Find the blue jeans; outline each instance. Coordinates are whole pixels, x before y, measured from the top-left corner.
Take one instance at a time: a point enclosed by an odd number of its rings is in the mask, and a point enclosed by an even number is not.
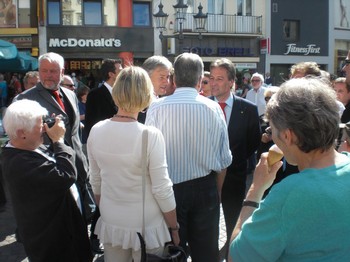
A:
[[[173,185],[177,208],[176,209],[178,222],[180,226],[179,234],[180,238],[180,244],[186,251],[186,246],[188,242],[191,257],[193,262],[217,262],[219,259],[218,240],[219,236],[219,228],[220,206],[216,180],[216,175],[213,171],[211,174],[204,177]]]

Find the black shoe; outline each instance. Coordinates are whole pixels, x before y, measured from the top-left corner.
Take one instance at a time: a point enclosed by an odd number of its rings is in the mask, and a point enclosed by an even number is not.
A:
[[[102,254],[104,253],[104,249],[103,244],[102,245],[99,241],[99,239],[97,239],[93,238],[95,239],[90,239],[92,249],[94,253],[98,254]]]

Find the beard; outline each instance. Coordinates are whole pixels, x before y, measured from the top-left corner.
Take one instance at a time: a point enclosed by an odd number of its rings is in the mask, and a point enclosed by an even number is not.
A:
[[[56,83],[50,80],[48,81],[44,81],[40,83],[44,86],[44,88],[51,90],[55,90],[59,89],[59,83]]]

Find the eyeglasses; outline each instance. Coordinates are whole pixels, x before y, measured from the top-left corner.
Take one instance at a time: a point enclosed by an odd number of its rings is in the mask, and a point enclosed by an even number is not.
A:
[[[272,98],[270,96],[266,96],[265,99],[266,102],[270,100]]]
[[[252,80],[250,81],[252,82],[260,82],[262,80],[254,79]]]
[[[343,66],[346,66],[350,64],[350,59],[345,59],[344,64],[343,62]]]
[[[203,80],[202,83],[203,84],[207,84],[210,83],[206,80]]]
[[[71,88],[76,86],[73,84],[63,84],[65,83],[61,84],[64,86],[71,87]]]

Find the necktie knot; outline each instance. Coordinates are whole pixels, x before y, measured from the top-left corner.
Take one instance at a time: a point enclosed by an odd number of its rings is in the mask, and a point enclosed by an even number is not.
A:
[[[224,110],[227,104],[225,103],[227,102],[218,102],[224,114],[226,120],[226,115],[225,110]]]
[[[227,104],[224,102],[219,102],[219,104],[221,108],[223,111],[224,113],[225,111],[224,110]]]

